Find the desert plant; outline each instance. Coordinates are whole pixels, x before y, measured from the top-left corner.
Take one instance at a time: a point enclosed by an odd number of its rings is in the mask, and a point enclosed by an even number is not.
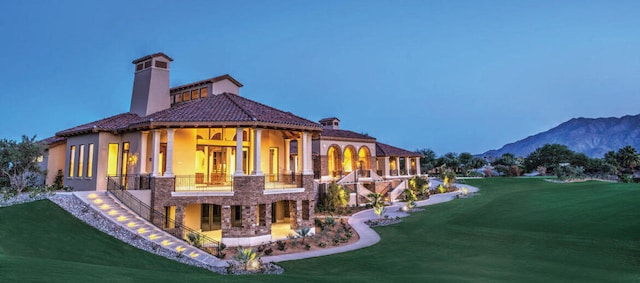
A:
[[[305,244],[305,239],[310,236],[312,235],[311,230],[311,228],[306,226],[304,226],[300,229],[296,230],[297,235],[302,239],[300,243]]]
[[[332,217],[326,217],[325,219],[325,223],[327,226],[334,227],[335,225],[335,219]]]
[[[189,244],[193,246],[198,248],[202,247],[203,241],[202,235],[199,233],[193,232],[189,232],[187,235],[186,239]]]
[[[280,240],[278,240],[277,242],[276,240],[277,249],[280,251],[285,251],[286,249],[286,243]]]
[[[251,248],[243,249],[245,248],[239,247],[238,248],[238,254],[234,255],[233,259],[239,262],[243,265],[244,269],[245,270],[249,270],[250,265],[258,258],[257,253]]]

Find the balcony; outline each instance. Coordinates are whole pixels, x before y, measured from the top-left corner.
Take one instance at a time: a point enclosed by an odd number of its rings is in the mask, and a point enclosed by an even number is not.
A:
[[[212,173],[208,175],[201,173],[197,173],[194,175],[179,175],[175,176],[175,192],[233,192],[233,175]]]
[[[297,189],[302,188],[304,191],[303,180],[303,176],[300,174],[296,174],[290,173],[292,174],[269,174],[265,175],[265,184],[264,191],[279,190],[284,190]]]

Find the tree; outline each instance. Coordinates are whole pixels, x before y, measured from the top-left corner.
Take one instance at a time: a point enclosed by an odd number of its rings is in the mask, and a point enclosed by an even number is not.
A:
[[[43,153],[44,149],[43,145],[35,141],[36,136],[30,138],[23,134],[21,142],[4,139],[0,141],[0,173],[9,179],[10,189],[10,193],[20,193],[26,188],[34,186],[37,178],[43,175],[43,171],[38,167],[37,160]]]
[[[427,172],[435,167],[436,167],[436,155],[434,151],[430,149],[428,149],[423,148],[416,151],[424,156],[420,158],[420,164],[422,173],[423,172]]]
[[[640,161],[640,157],[637,152],[636,149],[628,145],[619,149],[616,155],[618,164],[623,170],[621,171],[633,173],[635,169]]]
[[[349,190],[338,184],[334,182],[328,185],[327,196],[325,200],[325,207],[328,211],[335,212],[339,208],[345,207],[348,203],[350,195]]]
[[[546,171],[553,170],[559,163],[570,163],[576,153],[571,150],[565,145],[557,144],[546,144],[543,146],[538,148],[533,152],[526,157],[524,161],[525,167],[527,171],[531,171],[535,170],[539,166],[543,166],[548,169]]]
[[[437,164],[442,165],[446,167],[454,170],[458,168],[460,164],[457,153],[449,152],[437,159]]]

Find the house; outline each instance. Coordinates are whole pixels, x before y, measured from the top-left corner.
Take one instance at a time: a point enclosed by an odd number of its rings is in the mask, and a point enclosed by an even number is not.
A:
[[[339,129],[338,118],[323,119],[320,124],[240,96],[242,84],[228,74],[175,87],[168,85],[172,58],[163,53],[156,53],[133,60],[134,79],[130,111],[57,132],[55,136],[44,141],[48,146],[45,157],[49,175],[60,170],[64,173],[64,185],[72,187],[77,191],[125,191],[150,208],[145,213],[155,225],[175,230],[178,235],[184,235],[181,227],[186,227],[231,246],[250,246],[288,235],[291,230],[306,226],[312,228],[318,184],[336,180],[346,183],[359,171],[361,176],[356,183],[373,184],[384,179],[405,178],[418,174],[419,155],[403,151],[378,143],[373,137]],[[47,183],[51,184],[54,177],[48,176]]]

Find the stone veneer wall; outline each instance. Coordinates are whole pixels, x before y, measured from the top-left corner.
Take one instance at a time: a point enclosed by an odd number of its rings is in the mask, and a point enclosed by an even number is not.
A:
[[[264,194],[264,176],[255,176],[249,175],[234,177],[234,196],[208,196],[204,195],[172,197],[171,193],[174,187],[174,179],[161,177],[152,178],[152,208],[164,213],[164,206],[176,206],[176,223],[183,223],[185,207],[190,204],[208,203],[222,205],[222,237],[237,238],[270,235],[271,231],[271,204],[278,201],[289,200],[291,207],[290,214],[292,230],[304,226],[313,227],[315,196],[313,175],[303,175],[303,182],[304,192],[292,193]],[[231,218],[231,206],[238,206],[242,206],[242,227],[232,227]],[[264,204],[265,211],[259,214],[264,215],[264,225],[259,225],[256,217],[260,204]],[[309,206],[305,205],[308,211],[301,212],[303,199],[309,201]]]

